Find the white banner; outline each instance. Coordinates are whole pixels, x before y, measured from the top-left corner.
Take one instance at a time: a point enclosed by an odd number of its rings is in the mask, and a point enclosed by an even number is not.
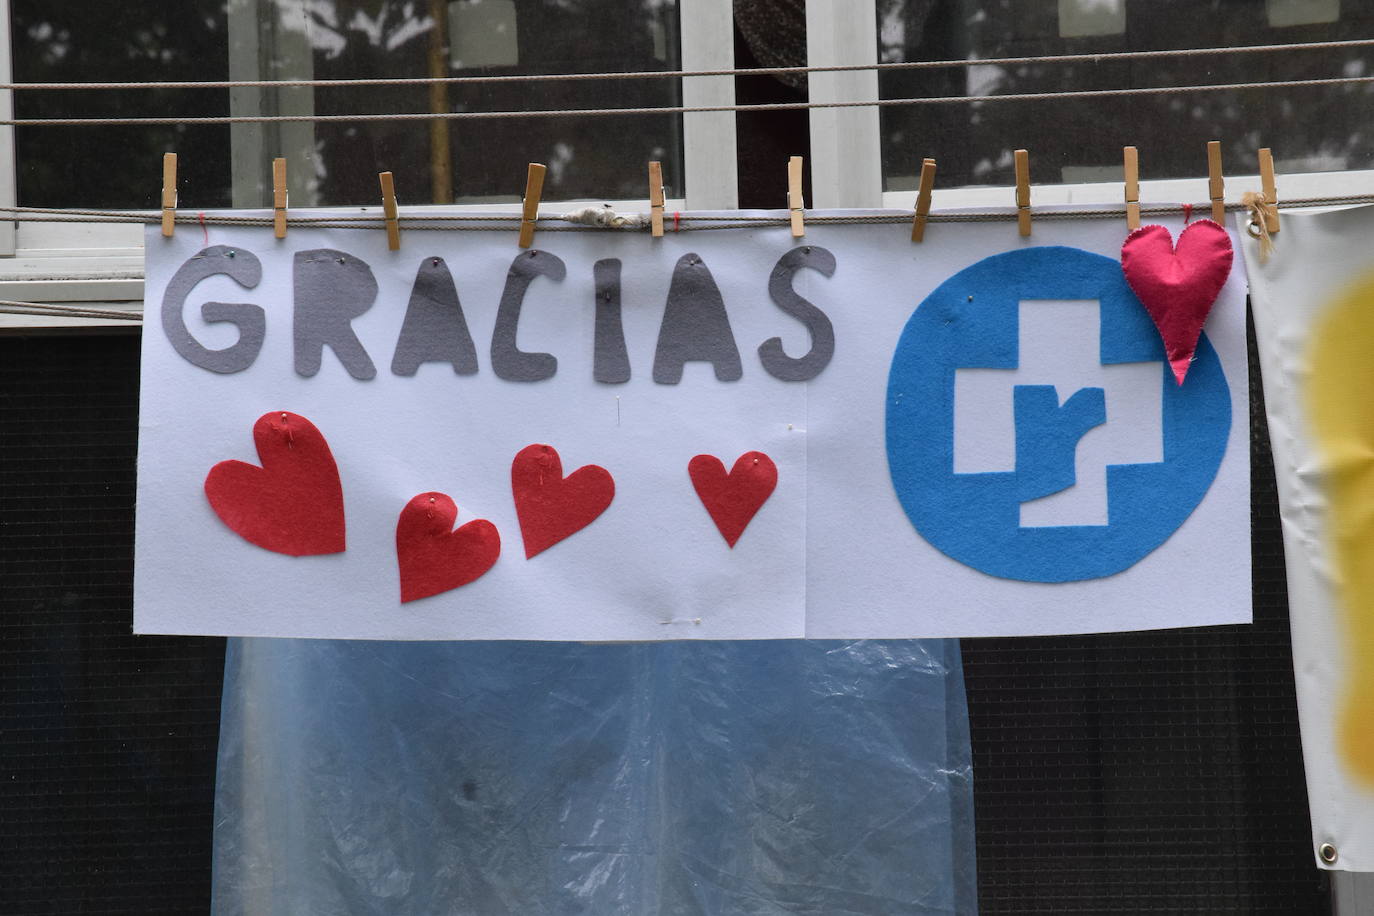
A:
[[[589,230],[544,232],[523,252],[511,231],[406,232],[398,252],[376,231],[293,227],[281,242],[259,227],[148,235],[135,594],[138,632],[408,639],[656,640],[660,639],[925,637],[1095,632],[1242,622],[1250,620],[1248,444],[1243,270],[1237,257],[1181,387],[1147,313],[1123,278],[1119,221],[1040,220],[1026,240],[1008,222],[933,224],[919,245],[902,225],[810,224],[799,241],[783,226],[648,234]]]
[[[1374,871],[1374,608],[1374,349],[1374,255],[1369,242],[1374,226],[1374,207],[1362,207],[1316,213],[1285,213],[1268,262],[1260,257],[1258,240],[1247,239],[1245,245],[1283,525],[1296,685],[1313,831],[1313,847],[1319,866],[1356,871]]]

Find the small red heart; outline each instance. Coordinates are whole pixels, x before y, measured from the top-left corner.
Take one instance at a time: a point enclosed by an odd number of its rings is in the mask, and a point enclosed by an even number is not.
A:
[[[1158,225],[1145,226],[1131,232],[1122,248],[1122,265],[1127,282],[1148,311],[1163,340],[1168,358],[1178,384],[1183,384],[1205,322],[1230,272],[1233,259],[1232,245],[1226,230],[1215,221],[1203,219],[1188,225],[1180,235],[1176,247],[1168,229]]]
[[[309,420],[290,412],[271,412],[259,418],[252,429],[261,467],[236,460],[219,461],[209,472],[203,487],[213,510],[227,526],[249,542],[270,551],[296,556],[331,554],[345,551],[345,526],[343,497],[337,466],[325,438]]]
[[[740,455],[728,475],[721,460],[711,455],[698,455],[690,460],[688,470],[697,494],[729,546],[733,548],[745,529],[776,487],[778,474],[774,462],[763,452],[751,451]]]
[[[491,522],[484,519],[472,520],[453,531],[459,510],[450,497],[437,491],[416,495],[402,510],[397,523],[396,542],[402,603],[428,597],[469,584],[492,568],[501,553],[499,532]]]
[[[614,480],[608,470],[596,465],[586,465],[563,478],[560,456],[554,448],[545,444],[533,444],[521,450],[514,458],[511,470],[512,490],[527,560],[587,526],[608,508],[615,494]]]

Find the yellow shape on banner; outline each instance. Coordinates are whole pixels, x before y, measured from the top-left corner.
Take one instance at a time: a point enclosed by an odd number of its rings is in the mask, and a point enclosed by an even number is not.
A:
[[[1328,305],[1316,328],[1309,352],[1310,381],[1307,387],[1307,410],[1323,461],[1329,508],[1330,541],[1334,555],[1331,586],[1342,609],[1348,676],[1343,692],[1338,725],[1338,751],[1357,781],[1374,787],[1374,273],[1361,278]]]

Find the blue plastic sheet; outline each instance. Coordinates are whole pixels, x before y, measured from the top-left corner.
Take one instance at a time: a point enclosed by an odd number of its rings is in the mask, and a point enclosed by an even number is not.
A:
[[[700,642],[618,645],[547,643],[393,643],[242,639],[228,641],[216,805],[214,899],[217,914],[635,914],[963,914],[976,912],[971,765],[958,645],[955,641]]]

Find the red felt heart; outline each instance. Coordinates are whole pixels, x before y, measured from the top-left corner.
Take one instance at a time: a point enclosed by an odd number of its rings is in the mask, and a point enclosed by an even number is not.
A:
[[[490,521],[477,519],[452,530],[458,514],[457,507],[449,496],[438,492],[417,494],[402,510],[397,523],[396,542],[402,603],[424,598],[457,588],[472,582],[492,568],[500,554],[500,533]]]
[[[527,559],[536,555],[587,526],[604,512],[613,500],[615,489],[613,478],[607,470],[597,465],[584,466],[563,478],[560,455],[553,447],[543,444],[533,444],[521,450],[514,458],[511,470],[512,489]]]
[[[778,474],[774,462],[763,452],[751,451],[740,456],[728,474],[721,460],[711,455],[698,455],[690,460],[688,470],[697,494],[729,546],[733,548],[745,529],[776,487]]]
[[[1203,219],[1188,225],[1180,235],[1176,247],[1168,229],[1158,225],[1145,226],[1131,232],[1122,248],[1122,265],[1127,282],[1148,311],[1162,338],[1178,385],[1183,383],[1207,317],[1228,277],[1233,261],[1232,244],[1224,228],[1214,221]]]
[[[290,412],[272,412],[259,417],[252,431],[261,466],[234,460],[221,461],[209,471],[203,488],[214,511],[227,526],[249,542],[271,551],[296,556],[331,554],[345,551],[345,526],[342,490],[336,464],[325,438],[309,420]]]

